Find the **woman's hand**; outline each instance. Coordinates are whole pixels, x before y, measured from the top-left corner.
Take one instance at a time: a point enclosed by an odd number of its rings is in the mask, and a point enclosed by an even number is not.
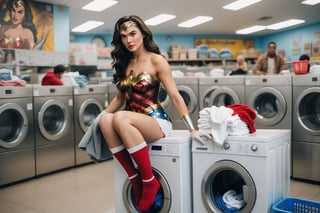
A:
[[[192,138],[194,140],[192,141],[196,141],[202,144],[203,145],[204,145],[208,142],[206,141],[212,141],[213,139],[213,137],[211,131],[197,130],[192,130],[190,131],[191,135]]]

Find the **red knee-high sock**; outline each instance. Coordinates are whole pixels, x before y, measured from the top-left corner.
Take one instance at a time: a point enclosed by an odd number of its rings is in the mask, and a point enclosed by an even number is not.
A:
[[[117,146],[119,147],[112,148],[111,151],[116,159],[117,159],[125,170],[131,183],[133,192],[134,193],[134,197],[136,204],[139,204],[141,196],[142,190],[142,181],[140,176],[137,172],[135,167],[130,156],[128,152],[125,148],[124,146]]]
[[[138,205],[138,208],[142,211],[147,211],[153,205],[155,198],[156,195],[160,187],[160,183],[159,182],[155,177],[153,173],[150,158],[148,151],[148,148],[145,142],[141,144],[128,150],[132,157],[135,161],[139,168],[142,179],[142,193],[140,201]]]

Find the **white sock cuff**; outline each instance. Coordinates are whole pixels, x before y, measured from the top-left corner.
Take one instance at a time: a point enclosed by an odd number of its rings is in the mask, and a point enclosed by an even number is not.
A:
[[[130,154],[134,153],[138,151],[147,146],[146,142],[144,142],[140,144],[131,148],[127,149],[129,153]]]
[[[141,180],[144,182],[148,182],[152,181],[155,177],[155,176],[150,177],[152,178],[145,180]]]
[[[123,145],[118,146],[113,148],[110,148],[111,153],[114,154],[123,150],[124,148],[125,150],[125,146]]]
[[[138,176],[138,173],[137,173],[133,175],[127,178],[130,180],[131,180]]]

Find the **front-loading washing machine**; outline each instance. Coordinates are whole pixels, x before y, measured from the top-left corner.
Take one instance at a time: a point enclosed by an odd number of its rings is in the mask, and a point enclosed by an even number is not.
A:
[[[215,106],[219,107],[220,106],[227,106],[233,104],[243,104],[245,101],[245,76],[221,76],[217,77],[199,77],[199,100],[200,110],[207,107]]]
[[[292,100],[292,75],[275,75],[273,76],[247,76],[245,81],[246,87],[246,104],[253,108],[256,112],[257,116],[255,120],[255,127],[265,129],[292,129],[292,106],[291,108]]]
[[[36,175],[40,175],[66,168],[75,166],[74,142],[74,129],[73,106],[73,88],[65,86],[39,86],[37,85],[33,87],[34,114],[35,124],[35,145],[36,167]]]
[[[152,213],[160,212],[158,213],[173,213],[177,212],[190,213],[192,212],[192,190],[191,147],[191,140],[190,133],[186,130],[174,130],[172,135],[166,138],[161,139],[152,143],[148,144],[149,152],[154,173],[158,180],[160,181],[163,193],[163,203],[162,208]],[[140,212],[137,208],[135,204],[131,188],[131,185],[124,170],[116,159],[114,162],[115,186],[116,212],[119,213],[127,212],[134,213]]]
[[[212,141],[207,141],[205,145],[193,140],[192,145],[193,177],[193,206],[194,212],[201,213],[216,213],[229,212],[227,206],[237,208],[242,213],[271,213],[273,203],[289,195],[290,177],[290,130],[280,129],[259,129],[254,133],[241,136],[228,136],[222,147]]]
[[[195,126],[195,128],[199,117],[198,96],[198,78],[196,77],[175,77],[174,79],[176,83],[178,91],[184,100],[189,112],[189,115]],[[181,130],[185,130],[186,128],[178,112],[170,100],[166,106],[166,110],[169,116],[172,121],[173,129]]]
[[[74,130],[75,136],[74,134],[75,142],[75,162],[76,166],[88,163],[93,162],[88,155],[79,148],[78,145],[88,128],[96,117],[108,104],[108,92],[107,85],[88,85],[82,88],[80,87],[73,87],[74,114],[74,124],[75,128]],[[112,156],[111,151],[110,153],[110,159]]]
[[[320,76],[312,75],[298,75],[293,77],[293,132],[292,155],[292,177],[297,178],[320,182],[320,169],[319,165],[320,159]]]
[[[26,179],[34,177],[35,175],[34,140],[34,125],[33,112],[32,91],[32,87],[26,86],[28,87],[0,87],[0,162],[0,186]]]

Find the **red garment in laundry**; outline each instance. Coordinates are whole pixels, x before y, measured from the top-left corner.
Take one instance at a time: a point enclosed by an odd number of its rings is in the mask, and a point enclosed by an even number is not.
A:
[[[232,116],[237,115],[239,116],[242,121],[246,123],[249,129],[250,133],[252,133],[256,132],[256,128],[254,126],[254,121],[256,117],[256,114],[254,110],[250,107],[246,105],[242,104],[231,104],[233,105],[229,105],[226,107],[230,108],[234,111],[232,115]]]

